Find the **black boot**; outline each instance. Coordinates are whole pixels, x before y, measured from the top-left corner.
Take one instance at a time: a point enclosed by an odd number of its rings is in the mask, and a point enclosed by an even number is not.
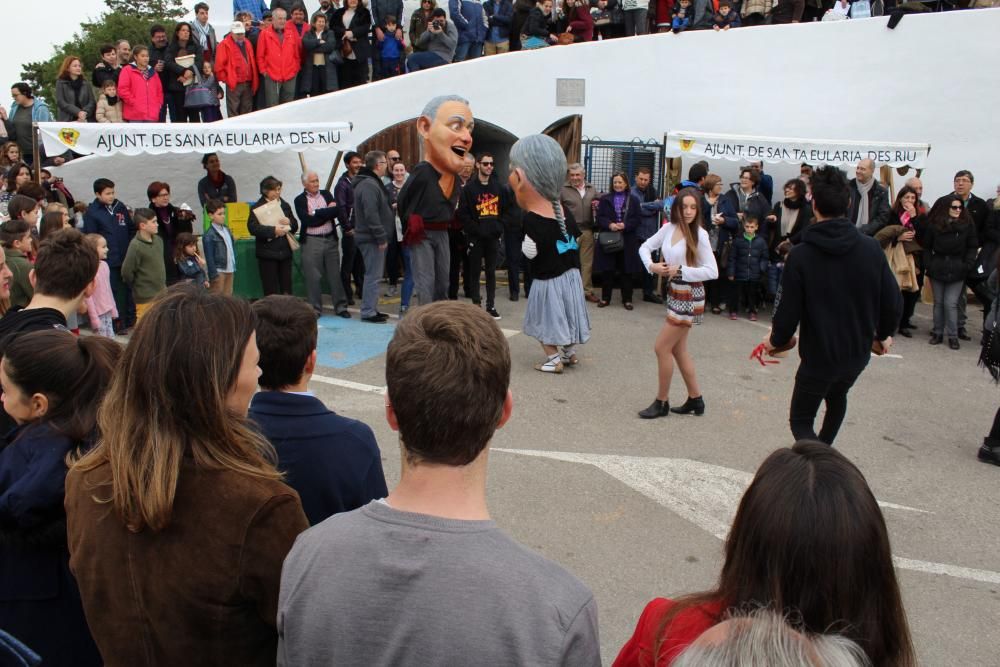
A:
[[[678,414],[689,414],[693,413],[697,416],[703,415],[705,411],[705,403],[702,396],[693,398],[689,397],[683,405],[679,407],[671,408],[671,412]]]
[[[997,447],[990,438],[985,438],[983,443],[978,452],[978,459],[983,462],[990,463],[1000,466],[1000,447]]]
[[[669,416],[670,412],[669,402],[655,399],[649,407],[637,413],[642,419],[652,419],[665,416]]]

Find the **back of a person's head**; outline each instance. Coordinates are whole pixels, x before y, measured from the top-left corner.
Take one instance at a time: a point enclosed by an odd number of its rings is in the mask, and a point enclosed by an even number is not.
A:
[[[228,399],[240,375],[244,354],[255,328],[255,318],[248,303],[188,284],[178,284],[159,296],[137,325],[116,372],[97,418],[103,439],[76,467],[86,472],[107,462],[112,479],[112,497],[117,514],[131,530],[161,530],[170,520],[182,460],[188,451],[196,467],[231,471],[273,480],[279,477],[273,466],[274,450],[242,414],[229,407]]]
[[[40,243],[34,266],[35,282],[34,289],[35,293],[67,300],[72,300],[81,295],[94,280],[99,266],[99,258],[91,245],[86,242],[83,234],[74,228],[65,228],[52,233]]]
[[[463,466],[475,460],[489,443],[501,419],[510,381],[511,362],[508,344],[502,332],[493,319],[480,308],[456,302],[438,302],[411,310],[400,322],[388,347],[386,365],[388,396],[397,420],[402,443],[409,462]]]
[[[851,203],[851,196],[847,176],[841,169],[833,166],[822,166],[814,170],[810,179],[813,207],[822,215],[828,218],[845,216]]]
[[[30,198],[35,201],[36,205],[47,198],[47,194],[43,186],[33,181],[29,181],[19,186],[17,190],[18,195],[22,195]]]
[[[43,241],[55,232],[65,228],[66,225],[62,211],[53,211],[44,214],[39,227],[39,240]]]
[[[737,607],[753,602],[778,610],[793,610],[801,615],[803,631],[822,634],[835,624],[847,624],[846,635],[863,646],[874,664],[912,665],[913,659],[908,625],[895,574],[887,530],[878,504],[859,469],[837,450],[817,441],[800,441],[791,448],[779,448],[762,463],[740,503],[725,548],[725,561],[720,578],[718,597]]]
[[[46,412],[38,421],[48,424],[81,446],[87,445],[95,435],[97,411],[122,352],[121,346],[113,340],[100,336],[78,337],[66,330],[47,329],[19,334],[4,349],[3,368],[8,380],[18,387],[23,395],[29,397],[39,394],[45,396],[47,403]]]
[[[854,641],[838,635],[805,635],[792,628],[780,614],[766,610],[757,610],[725,620],[704,633],[672,662],[673,667],[869,667],[871,663],[862,649]]]
[[[298,297],[286,295],[271,295],[255,302],[252,307],[257,319],[257,343],[260,354],[259,366],[262,372],[258,382],[261,388],[267,390],[278,390],[298,383],[308,360],[317,347],[318,331],[315,311],[308,303]]]
[[[34,199],[25,195],[20,194],[16,194],[8,201],[8,214],[10,218],[10,222],[21,221],[25,213],[29,213],[38,207],[38,202]]]
[[[701,162],[697,162],[690,167],[688,174],[688,180],[693,183],[698,183],[709,174],[708,165]]]

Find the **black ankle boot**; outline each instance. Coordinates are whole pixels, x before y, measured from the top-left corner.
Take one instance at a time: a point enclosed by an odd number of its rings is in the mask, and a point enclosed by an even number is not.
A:
[[[703,415],[705,411],[705,403],[702,396],[694,398],[689,397],[683,405],[679,407],[671,408],[671,412],[678,414],[689,414],[693,413],[697,416]]]
[[[980,448],[978,454],[978,459],[983,462],[1000,466],[1000,448],[989,438],[985,438],[983,443]]]
[[[670,412],[669,402],[655,399],[649,407],[637,413],[642,419],[652,419],[665,416],[669,416]]]

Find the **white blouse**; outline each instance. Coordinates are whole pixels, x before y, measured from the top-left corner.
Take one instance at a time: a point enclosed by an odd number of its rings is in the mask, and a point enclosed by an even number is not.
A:
[[[662,261],[670,265],[681,265],[680,279],[686,282],[701,282],[717,279],[719,274],[716,260],[711,248],[708,234],[705,229],[699,228],[698,233],[697,266],[688,266],[686,258],[686,242],[683,235],[676,244],[670,245],[674,233],[677,228],[675,224],[669,223],[660,227],[657,233],[643,243],[639,249],[639,255],[647,271],[651,273],[650,268],[652,261],[651,255],[654,250],[660,250]]]

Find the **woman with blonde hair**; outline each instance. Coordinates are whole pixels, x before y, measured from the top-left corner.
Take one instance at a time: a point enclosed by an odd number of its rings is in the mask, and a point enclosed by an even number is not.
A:
[[[670,223],[662,226],[659,231],[640,246],[639,255],[648,272],[669,279],[668,298],[664,301],[668,312],[654,347],[658,362],[658,391],[655,399],[649,407],[639,412],[641,418],[650,419],[667,416],[671,413],[704,415],[705,405],[695,373],[694,363],[687,348],[687,341],[691,326],[702,321],[705,303],[705,282],[718,278],[717,262],[711,247],[708,232],[703,228],[701,194],[693,188],[685,188],[678,193],[671,206]],[[669,392],[675,360],[688,390],[688,399],[682,406],[671,409],[669,405]],[[654,250],[660,250],[662,261],[654,263],[651,256]]]
[[[79,584],[87,620],[106,665],[274,665],[277,645],[276,612],[282,561],[299,533],[309,527],[296,493],[280,481],[273,449],[246,418],[259,374],[254,315],[247,303],[188,285],[176,286],[159,298],[136,328],[97,416],[102,440],[72,468],[65,483],[71,568]]]

